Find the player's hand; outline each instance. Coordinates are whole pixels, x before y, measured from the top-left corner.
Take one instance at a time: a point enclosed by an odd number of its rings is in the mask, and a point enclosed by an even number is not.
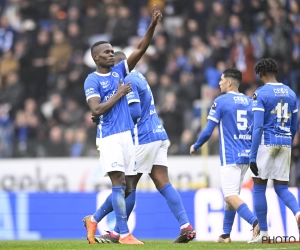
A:
[[[119,93],[122,97],[125,96],[132,91],[131,83],[130,82],[125,84],[124,85],[122,80],[121,78],[118,86],[117,93]]]
[[[98,125],[100,122],[100,117],[92,116],[91,119],[93,122],[94,123],[96,123]]]
[[[153,8],[152,15],[152,20],[151,22],[155,25],[157,25],[158,21],[160,21],[162,18],[162,14],[160,10],[157,10],[156,4],[155,3]]]
[[[192,156],[196,155],[196,150],[194,149],[194,145],[195,144],[191,145],[190,149],[190,153]]]
[[[252,172],[255,176],[258,176],[258,172],[257,163],[255,162],[250,162],[250,168]]]

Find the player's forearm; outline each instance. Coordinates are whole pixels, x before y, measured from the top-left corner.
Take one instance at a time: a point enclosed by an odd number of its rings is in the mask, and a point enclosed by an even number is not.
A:
[[[258,148],[261,142],[262,133],[263,133],[264,116],[264,112],[262,111],[254,111],[253,121],[254,125],[253,123],[252,141],[250,153],[250,162],[256,162],[256,159]]]
[[[211,135],[216,125],[216,123],[210,120],[208,120],[208,122],[206,126],[200,135],[199,139],[197,141],[194,145],[194,150],[198,150],[205,142],[207,142]]]
[[[97,104],[95,107],[91,107],[92,115],[95,116],[100,116],[109,111],[117,102],[118,101],[124,96],[122,95],[117,93],[111,97],[108,101],[101,103]]]
[[[250,153],[250,162],[256,162],[256,160],[258,149],[260,144],[263,131],[263,127],[261,126],[262,127],[258,127],[253,130],[252,139],[252,141]]]
[[[143,38],[142,38],[138,44],[136,49],[140,51],[141,57],[144,54],[148,47],[152,39],[153,35],[156,25],[155,23],[151,22],[146,33]]]

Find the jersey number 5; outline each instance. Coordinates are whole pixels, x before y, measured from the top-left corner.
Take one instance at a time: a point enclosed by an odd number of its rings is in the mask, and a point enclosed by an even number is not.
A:
[[[246,130],[247,128],[247,123],[248,121],[246,117],[242,117],[245,116],[247,116],[247,111],[245,110],[237,110],[237,126],[238,130]]]

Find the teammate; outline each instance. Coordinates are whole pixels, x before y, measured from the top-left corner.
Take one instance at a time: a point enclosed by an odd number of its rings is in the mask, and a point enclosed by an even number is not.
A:
[[[94,116],[101,116],[101,120],[97,130],[97,141],[98,149],[101,153],[100,164],[106,174],[111,179],[112,187],[111,203],[116,215],[116,222],[120,232],[119,242],[125,244],[145,244],[131,235],[128,229],[125,202],[125,185],[126,187],[125,175],[136,175],[135,162],[135,153],[130,131],[134,127],[125,95],[131,92],[131,83],[122,85],[122,81],[129,72],[133,69],[148,47],[158,21],[162,19],[162,14],[154,5],[151,22],[145,35],[141,40],[136,48],[126,61],[124,61],[114,66],[114,52],[111,45],[107,42],[103,41],[97,42],[92,46],[91,51],[92,56],[97,68],[96,72],[89,74],[85,81],[84,88],[87,101],[90,108]],[[87,231],[87,238],[90,244],[96,243],[94,237],[97,227],[97,223],[93,216],[86,216],[83,221]]]
[[[231,243],[230,235],[234,219],[236,212],[253,227],[253,238],[259,233],[259,229],[256,216],[251,212],[246,204],[240,199],[239,194],[241,189],[241,185],[245,174],[249,166],[249,153],[251,145],[251,135],[252,117],[251,106],[252,102],[250,98],[237,91],[242,78],[241,72],[233,68],[224,71],[222,75],[219,83],[222,95],[215,99],[208,116],[208,121],[197,142],[190,147],[190,154],[195,155],[196,151],[209,139],[216,125],[218,124],[219,134],[221,169],[221,182],[223,194],[226,202],[225,213],[223,224],[223,233],[216,242]]]
[[[131,82],[132,90],[127,96],[127,98],[133,120],[136,124],[133,133],[133,139],[135,143],[136,160],[136,164],[138,174],[133,178],[133,188],[131,193],[125,201],[134,204],[136,188],[140,178],[145,173],[149,174],[157,189],[165,198],[170,209],[180,225],[180,235],[175,239],[174,243],[187,243],[196,237],[196,233],[190,224],[180,196],[170,183],[168,175],[167,158],[167,152],[169,145],[168,136],[157,115],[151,90],[144,76],[137,71],[132,71],[125,79],[126,82]],[[119,228],[116,226],[113,232],[103,235],[94,237],[98,243],[118,243],[119,235]],[[99,221],[107,214],[113,210],[110,204],[104,204],[99,209],[97,219]],[[120,51],[115,53],[115,59],[116,63],[126,59],[126,55]],[[134,208],[129,204],[127,212],[128,216]]]
[[[273,179],[275,192],[281,198],[284,203],[294,214],[300,231],[300,211],[299,206],[295,198],[288,188],[291,158],[291,148],[292,142],[296,133],[298,110],[297,103],[297,98],[294,92],[287,86],[276,81],[276,75],[278,72],[278,67],[275,61],[270,58],[263,58],[255,67],[255,72],[259,77],[263,86],[257,89],[253,96],[254,125],[250,155],[250,168],[253,173],[254,187],[254,204],[260,228],[260,234],[248,243],[262,243],[262,236],[268,236],[267,213],[267,203],[265,193],[268,179]]]

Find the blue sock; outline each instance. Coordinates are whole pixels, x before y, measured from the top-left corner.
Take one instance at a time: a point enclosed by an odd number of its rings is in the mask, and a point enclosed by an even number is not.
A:
[[[237,213],[245,220],[251,225],[253,225],[253,224],[257,219],[255,215],[250,211],[246,203],[244,203],[240,205],[237,209]]]
[[[125,201],[126,203],[127,220],[128,220],[131,213],[134,207],[136,198],[136,189],[132,189],[132,191],[128,197],[127,197]],[[118,233],[120,233],[120,231],[116,224],[114,230],[114,231]]]
[[[296,213],[300,211],[298,203],[296,200],[296,199],[292,193],[288,190],[288,185],[281,185],[275,184],[274,187],[275,191],[277,194],[282,200],[287,207],[296,215]]]
[[[93,215],[94,219],[98,222],[99,222],[109,213],[113,211],[112,200],[112,194],[110,194],[106,199],[105,201],[101,206]]]
[[[232,227],[234,220],[236,212],[236,211],[229,210],[225,210],[225,212],[223,222],[223,233],[225,234],[229,234],[231,233]]]
[[[254,206],[258,221],[259,225],[261,231],[268,231],[267,218],[267,205],[266,196],[265,194],[267,185],[262,185],[254,183],[253,193],[254,201]]]
[[[118,227],[120,231],[120,234],[125,234],[129,233],[129,231],[127,223],[126,206],[125,199],[125,186],[116,186],[112,188],[112,199],[111,197],[113,209],[115,213],[116,219],[116,227]]]
[[[161,189],[159,191],[164,197],[166,200],[169,207],[173,214],[176,218],[181,226],[189,222],[186,212],[183,206],[181,198],[177,191],[173,188],[173,187],[170,183],[166,185]]]

